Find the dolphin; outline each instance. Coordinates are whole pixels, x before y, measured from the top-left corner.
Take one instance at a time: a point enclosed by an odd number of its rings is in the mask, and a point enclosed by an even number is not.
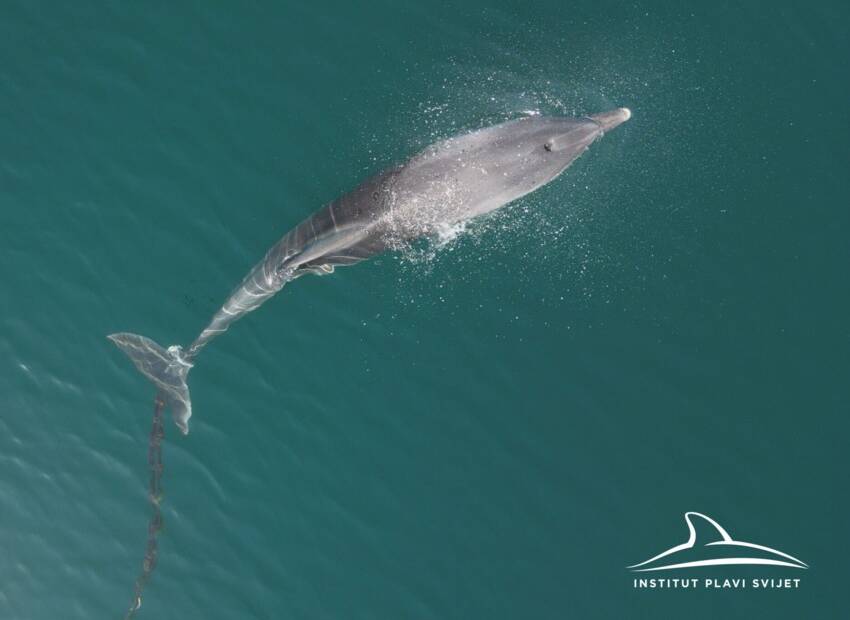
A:
[[[632,113],[625,107],[589,116],[575,118],[532,115],[445,139],[426,148],[406,162],[382,171],[304,220],[279,240],[251,270],[195,340],[185,349],[177,344],[165,348],[145,336],[124,332],[108,336],[158,388],[157,400],[170,407],[174,421],[184,435],[192,412],[187,376],[199,352],[238,319],[259,307],[289,282],[305,274],[331,274],[336,267],[352,265],[380,253],[403,247],[415,239],[431,236],[448,227],[493,211],[553,181],[602,135],[629,119]]]

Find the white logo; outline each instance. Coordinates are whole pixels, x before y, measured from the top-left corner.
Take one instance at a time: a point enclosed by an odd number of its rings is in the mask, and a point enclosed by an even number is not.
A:
[[[669,570],[705,566],[742,565],[768,565],[807,569],[808,565],[793,556],[769,547],[753,543],[734,540],[724,528],[708,516],[695,512],[687,512],[684,516],[689,532],[688,540],[640,563],[627,567],[634,572],[643,572]],[[706,523],[712,527],[704,526],[698,542],[696,524]],[[711,552],[712,558],[703,558],[706,549]]]

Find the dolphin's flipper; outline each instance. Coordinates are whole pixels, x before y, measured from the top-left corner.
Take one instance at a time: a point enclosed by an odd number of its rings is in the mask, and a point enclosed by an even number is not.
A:
[[[301,266],[291,274],[290,279],[294,280],[304,275],[310,274],[322,276],[334,273],[335,267],[333,264],[311,264],[309,265]]]
[[[302,271],[312,273],[318,275],[328,275],[334,273],[334,265],[328,264],[319,264],[317,265],[311,265],[305,268],[302,268]]]

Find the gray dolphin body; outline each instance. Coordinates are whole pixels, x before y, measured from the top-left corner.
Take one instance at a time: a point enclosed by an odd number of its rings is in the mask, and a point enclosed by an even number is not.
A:
[[[117,333],[109,336],[131,359],[138,369],[154,382],[183,434],[187,433],[191,407],[186,377],[199,351],[240,317],[260,306],[288,282],[307,273],[329,274],[338,266],[350,265],[499,208],[554,180],[598,138],[631,117],[629,109],[621,108],[584,118],[530,116],[456,136],[434,144],[405,163],[378,174],[307,218],[278,241],[250,272],[187,350],[177,345],[165,348],[145,337],[128,333]]]

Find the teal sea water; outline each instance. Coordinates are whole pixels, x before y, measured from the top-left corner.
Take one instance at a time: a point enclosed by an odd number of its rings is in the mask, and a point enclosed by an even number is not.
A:
[[[841,2],[708,3],[494,2],[242,3],[9,2],[0,6],[0,618],[13,620],[121,618],[143,556],[147,522],[147,451],[154,391],[104,336],[125,329],[168,343],[189,343],[251,266],[290,227],[367,176],[446,136],[532,111],[579,115],[628,105],[634,118],[598,143],[555,183],[449,240],[295,282],[208,347],[191,374],[194,414],[188,438],[168,422],[163,450],[164,521],[159,558],[138,618],[187,619],[837,618],[846,615],[850,318],[848,8]],[[775,547],[807,562],[809,570],[748,566],[693,569],[688,577],[802,578],[797,590],[640,590],[626,568],[686,539],[684,511],[710,514],[736,538]]]

